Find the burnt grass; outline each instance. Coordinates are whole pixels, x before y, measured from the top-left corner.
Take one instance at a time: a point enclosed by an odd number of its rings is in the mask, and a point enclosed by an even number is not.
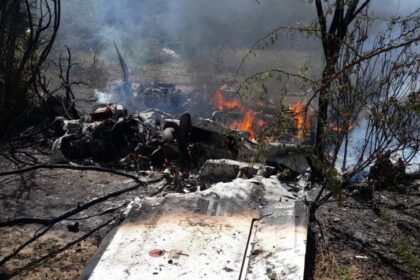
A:
[[[134,180],[112,174],[92,171],[64,170],[66,169],[46,170],[41,169],[18,175],[4,176],[0,177],[0,223],[22,217],[32,217],[49,219],[75,208],[80,204],[112,192],[127,188],[135,184]],[[21,267],[54,251],[55,251],[86,234],[110,219],[115,218],[113,223],[96,231],[89,237],[31,270],[25,270],[12,279],[77,279],[89,260],[93,256],[105,235],[114,227],[118,225],[119,217],[129,201],[137,197],[144,197],[157,190],[151,187],[136,190],[110,199],[64,221],[57,223],[41,238],[21,251],[17,256],[0,268],[0,279],[8,279],[7,274],[19,271]],[[9,145],[2,145],[0,156],[0,172],[13,170],[30,164],[47,163],[51,145],[48,139],[45,144],[32,146],[21,148],[17,144],[12,151]],[[2,259],[20,245],[32,237],[43,226],[36,224],[29,224],[10,227],[0,227],[0,259]],[[110,212],[105,212],[110,209],[116,209]],[[129,171],[124,172],[135,174]]]
[[[307,278],[323,279],[420,279],[420,216],[419,212],[420,204],[420,181],[416,180],[406,185],[399,185],[396,191],[383,190],[374,192],[372,197],[368,197],[360,190],[360,186],[356,186],[352,191],[344,191],[343,201],[327,203],[319,209],[316,215],[317,221],[310,225],[316,245],[315,266],[312,277]]]
[[[312,255],[314,270],[307,275],[307,279],[420,279],[420,213],[420,186],[418,181],[391,191],[384,190],[374,192],[372,200],[368,199],[356,188],[352,191],[344,191],[343,202],[330,202],[322,206],[317,213],[317,222],[310,225],[314,240],[309,240],[308,248],[315,247],[307,252]],[[110,174],[91,171],[59,170],[37,170],[23,174],[0,177],[0,221],[22,217],[51,218],[71,209],[81,203],[108,193],[133,185],[133,180]],[[59,248],[78,238],[119,213],[121,210],[99,216],[95,215],[108,209],[126,205],[132,199],[148,195],[156,190],[156,186],[150,186],[111,199],[72,218],[83,218],[79,220],[67,220],[57,224],[44,236],[29,246],[4,266],[0,268],[0,273],[8,273],[19,270],[22,266]],[[117,218],[113,224],[105,227],[63,252],[30,270],[23,271],[12,279],[77,279],[107,233],[119,223]],[[33,145],[24,145],[10,149],[10,145],[3,145],[0,160],[0,172],[17,168],[26,164],[43,163],[48,162],[51,140],[46,140]],[[0,260],[30,237],[42,226],[33,224],[0,228]],[[76,233],[72,228],[76,221],[79,223]],[[314,188],[310,193],[315,193],[318,188]],[[94,216],[88,219],[82,219],[87,216]]]

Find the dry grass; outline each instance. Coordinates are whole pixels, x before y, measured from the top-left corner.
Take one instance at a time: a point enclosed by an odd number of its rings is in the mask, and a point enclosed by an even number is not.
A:
[[[318,253],[316,258],[315,279],[320,280],[360,280],[364,279],[362,274],[363,268],[355,265],[355,264],[344,265],[339,262],[331,252],[327,249],[321,249]]]
[[[89,238],[55,257],[51,259],[46,263],[30,271],[26,271],[12,279],[31,279],[35,280],[48,279],[62,279],[66,280],[77,279],[83,270],[87,262],[93,255],[97,249],[98,245],[94,238]],[[23,250],[19,256],[7,264],[4,268],[7,271],[12,271],[21,267],[25,264],[29,263],[29,260],[39,258],[47,254],[49,250],[53,250],[65,245],[74,238],[67,230],[59,229],[54,229],[49,232],[38,241],[34,245]],[[5,254],[9,253],[19,244],[31,237],[35,228],[28,226],[17,229],[1,229],[0,234],[3,238],[1,242],[0,251],[0,255],[4,256]]]

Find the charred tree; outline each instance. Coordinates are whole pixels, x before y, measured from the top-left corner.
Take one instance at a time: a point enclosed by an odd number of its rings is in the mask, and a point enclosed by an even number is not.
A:
[[[319,99],[316,138],[316,154],[321,162],[325,162],[328,147],[326,142],[329,120],[329,109],[330,91],[333,80],[332,78],[336,72],[336,67],[343,44],[343,42],[349,31],[349,27],[357,16],[368,6],[370,0],[363,1],[361,4],[359,0],[352,1],[338,0],[335,1],[335,8],[329,28],[327,25],[327,17],[321,0],[315,0],[315,4],[317,12],[318,21],[321,34],[321,38],[325,63],[322,74],[321,85],[319,91]]]
[[[0,108],[1,112],[0,121],[0,131],[4,132],[16,125],[16,120],[22,118],[36,98],[42,98],[36,94],[37,80],[42,67],[48,56],[52,48],[60,25],[61,9],[61,4],[60,0],[43,0],[39,1],[31,0],[2,0],[0,8]]]
[[[251,82],[261,82],[264,89],[264,81],[272,77],[280,80],[297,80],[306,91],[305,96],[307,100],[305,111],[312,107],[316,113],[316,131],[314,152],[307,155],[312,168],[312,175],[323,185],[312,208],[314,214],[318,207],[333,197],[340,199],[343,188],[375,162],[381,154],[389,150],[394,155],[400,155],[404,164],[409,164],[420,148],[418,141],[420,119],[418,107],[418,65],[419,57],[417,44],[420,40],[419,31],[420,8],[407,15],[402,15],[387,19],[376,17],[375,12],[368,10],[372,0],[331,0],[327,1],[313,0],[314,8],[317,12],[315,23],[310,25],[280,26],[257,40],[248,53],[243,58],[237,72],[239,74],[247,57],[268,45],[276,42],[282,33],[298,33],[319,39],[322,44],[322,52],[323,62],[321,72],[317,68],[315,77],[309,73],[288,71],[284,69],[274,69],[263,71],[246,78],[239,89],[250,87]],[[357,129],[358,143],[352,143],[353,132]],[[382,27],[373,32],[369,29],[374,23]],[[340,167],[344,167],[341,173],[336,168],[342,160]]]

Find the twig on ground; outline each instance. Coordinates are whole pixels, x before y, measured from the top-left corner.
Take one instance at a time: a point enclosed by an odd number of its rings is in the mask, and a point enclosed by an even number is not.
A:
[[[99,213],[82,217],[78,218],[72,218],[66,219],[70,221],[75,221],[86,220],[91,218],[105,215],[113,213],[116,211],[117,211],[128,205],[128,204],[129,203],[125,202],[120,205],[119,206],[107,209]]]
[[[137,182],[144,183],[135,175],[116,170],[101,167],[97,166],[83,166],[79,165],[61,164],[37,164],[35,165],[15,170],[0,172],[0,177],[13,175],[20,174],[36,170],[43,169],[67,169],[72,170],[89,171],[93,171],[109,173],[125,177],[131,178]]]
[[[0,228],[7,227],[11,227],[19,225],[34,224],[38,224],[46,226],[47,225],[50,223],[50,219],[37,218],[23,217],[21,218],[14,219],[12,220],[4,221],[0,221]]]
[[[10,227],[23,225],[36,224],[47,226],[51,223],[51,219],[42,218],[22,217],[21,218],[17,218],[12,220],[2,221],[0,221],[0,228],[6,227]],[[120,205],[119,206],[107,209],[106,210],[99,213],[86,216],[78,218],[69,218],[65,220],[71,221],[75,221],[86,220],[95,217],[106,215],[114,212],[119,210],[128,204],[124,203]]]
[[[31,262],[26,265],[7,275],[7,276],[11,278],[16,276],[22,273],[22,272],[30,270],[37,266],[38,266],[44,263],[54,257],[63,252],[82,241],[86,239],[94,233],[103,228],[111,224],[116,218],[117,217],[113,217],[113,218],[104,223],[100,225],[83,235],[77,239],[69,243],[63,247],[50,253],[39,258]]]
[[[137,181],[137,184],[131,187],[110,193],[106,195],[89,201],[89,202],[79,205],[71,210],[66,212],[55,218],[51,219],[49,224],[44,228],[37,231],[34,236],[19,246],[11,253],[3,258],[0,262],[0,267],[2,266],[13,258],[23,249],[35,241],[42,236],[56,224],[61,221],[66,220],[66,219],[91,207],[107,200],[113,197],[116,197],[125,193],[133,191],[149,183],[154,183],[158,182],[162,180],[162,178],[159,178],[145,182],[141,181],[136,177],[132,175],[127,174],[128,175]],[[115,172],[126,174],[122,172],[117,171]],[[34,169],[26,168],[32,170]]]

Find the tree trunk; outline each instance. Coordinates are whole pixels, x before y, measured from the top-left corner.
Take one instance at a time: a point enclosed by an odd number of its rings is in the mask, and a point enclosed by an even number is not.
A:
[[[317,124],[315,147],[316,154],[321,163],[324,163],[327,158],[328,146],[327,140],[328,132],[328,114],[330,94],[331,81],[331,77],[334,73],[337,59],[329,58],[323,72],[322,79],[322,84],[319,93]]]

